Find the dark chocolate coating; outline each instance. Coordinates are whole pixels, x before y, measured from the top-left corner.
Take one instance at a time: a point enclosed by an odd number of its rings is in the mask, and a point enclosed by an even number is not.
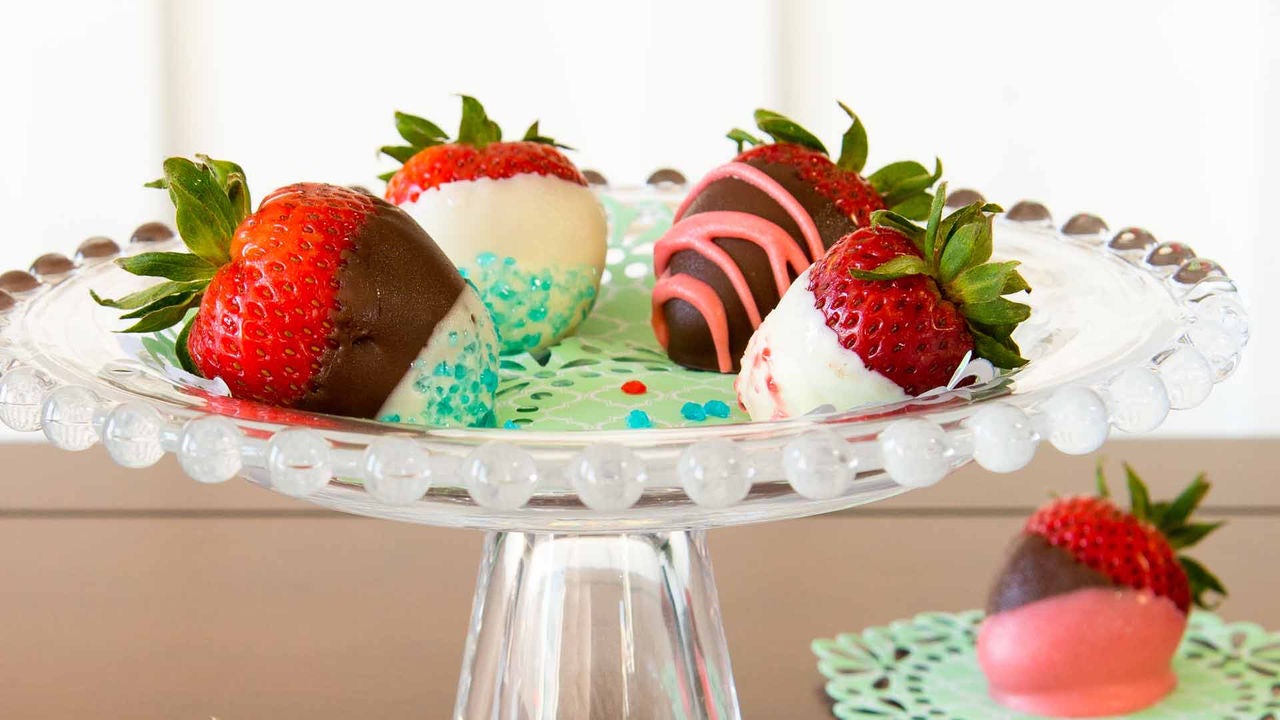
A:
[[[1040,535],[1024,533],[1015,544],[1009,558],[988,599],[986,611],[990,614],[1012,610],[1035,601],[1085,588],[1107,588],[1116,586],[1112,580],[1102,573],[1076,560],[1068,551],[1052,545]]]
[[[711,211],[736,211],[757,215],[774,223],[788,232],[807,257],[811,255],[798,225],[784,209],[764,192],[740,180],[728,178],[711,183],[690,205],[685,216]],[[714,263],[693,250],[681,250],[671,257],[668,273],[687,274],[708,284],[724,302],[730,333],[730,352],[734,372],[738,372],[741,357],[754,330],[744,307],[728,278]],[[665,303],[662,309],[669,329],[668,355],[674,362],[690,368],[719,371],[717,353],[708,327],[700,312],[685,300],[673,299]],[[750,164],[763,171],[789,192],[812,217],[826,249],[859,226],[846,215],[829,199],[818,193],[812,185],[799,177],[795,168],[789,165],[751,160]],[[714,242],[728,254],[743,272],[762,319],[778,304],[780,298],[767,255],[757,244],[737,238],[716,238]],[[797,274],[789,270],[789,275],[793,281]]]
[[[426,232],[405,212],[379,198],[372,198],[377,210],[370,214],[354,239],[353,248],[343,255],[346,264],[338,274],[339,288],[336,296],[342,309],[335,315],[330,347],[321,361],[321,370],[297,408],[346,416],[373,418],[428,341],[440,320],[447,314],[465,288],[465,282],[454,265]]]

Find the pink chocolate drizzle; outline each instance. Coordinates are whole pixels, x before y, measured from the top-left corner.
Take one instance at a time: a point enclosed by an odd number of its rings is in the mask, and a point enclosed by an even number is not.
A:
[[[653,294],[652,324],[658,341],[666,349],[670,333],[661,307],[670,299],[677,298],[690,303],[701,313],[712,335],[720,372],[732,371],[732,359],[729,355],[729,337],[728,318],[722,298],[707,284],[682,274],[672,275],[668,272],[670,259],[679,250],[693,250],[710,260],[727,276],[746,311],[753,329],[759,327],[762,317],[741,269],[726,252],[713,241],[720,236],[753,242],[766,253],[780,295],[786,292],[791,282],[788,270],[792,269],[797,275],[825,253],[821,237],[812,218],[794,196],[764,172],[748,164],[733,162],[712,170],[689,193],[676,212],[674,225],[656,244],[654,250],[655,273],[658,277]],[[810,254],[808,258],[788,232],[774,223],[749,213],[729,211],[699,213],[687,218],[683,217],[693,200],[712,183],[727,178],[743,181],[764,192],[790,215],[800,229]]]
[[[669,333],[664,317],[660,311],[662,304],[672,299],[681,299],[693,305],[707,321],[717,352],[717,362],[723,372],[728,372],[733,365],[729,353],[729,333],[727,316],[722,300],[708,284],[690,276],[681,274],[676,276],[666,275],[655,284],[653,295],[653,306],[658,310],[653,313],[651,322],[658,341],[665,348],[668,342]]]

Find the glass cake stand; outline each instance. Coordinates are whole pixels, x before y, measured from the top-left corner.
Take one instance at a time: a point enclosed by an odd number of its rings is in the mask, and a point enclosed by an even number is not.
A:
[[[736,718],[740,716],[705,537],[709,528],[814,515],[868,503],[934,483],[971,459],[994,472],[1011,472],[1028,463],[1041,439],[1066,453],[1092,453],[1113,429],[1141,433],[1157,427],[1171,410],[1197,406],[1235,368],[1249,336],[1245,311],[1233,284],[1218,265],[1132,226],[1113,233],[1096,216],[1075,215],[1058,230],[1043,205],[1022,201],[996,220],[996,255],[1022,259],[1034,314],[1015,335],[1030,363],[1019,371],[891,406],[827,409],[790,421],[751,423],[737,411],[695,423],[672,412],[692,390],[733,404],[731,378],[670,367],[646,329],[651,244],[668,224],[682,188],[669,182],[653,188],[600,190],[611,220],[609,266],[597,309],[576,338],[543,358],[517,358],[505,364],[498,422],[520,429],[422,429],[275,409],[225,398],[218,385],[183,375],[164,362],[165,338],[120,336],[114,313],[94,306],[88,289],[115,296],[142,283],[108,261],[115,255],[167,247],[138,242],[123,249],[101,238],[86,242],[74,256],[42,255],[29,269],[0,274],[0,421],[16,430],[41,431],[59,448],[82,451],[100,440],[116,463],[140,469],[173,452],[192,479],[210,484],[236,477],[337,510],[389,520],[484,530],[487,534],[453,717],[497,719],[602,718]],[[626,429],[627,402],[657,418],[653,429]],[[616,392],[618,382],[637,378],[650,384],[651,396],[628,397]]]

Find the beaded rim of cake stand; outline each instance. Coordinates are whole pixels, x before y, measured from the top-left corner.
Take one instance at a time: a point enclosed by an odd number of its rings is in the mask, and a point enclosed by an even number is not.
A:
[[[553,471],[517,443],[493,439],[452,455],[429,451],[423,436],[409,433],[352,441],[306,427],[255,424],[136,400],[108,402],[88,387],[58,384],[49,374],[24,360],[20,341],[0,337],[0,423],[18,431],[42,431],[56,447],[77,451],[101,442],[114,461],[126,467],[147,468],[172,451],[187,474],[202,483],[217,483],[254,470],[265,474],[271,487],[290,496],[309,496],[332,483],[361,485],[379,504],[410,505],[438,491],[488,510],[510,511],[522,508],[539,492],[560,498],[571,492],[589,510],[617,513],[634,505],[647,489],[678,490],[699,507],[724,509],[744,500],[757,482],[774,482],[783,476],[798,495],[816,501],[846,497],[878,470],[901,488],[930,486],[970,458],[991,472],[1010,473],[1027,465],[1042,439],[1066,454],[1088,454],[1101,447],[1112,429],[1146,433],[1161,424],[1171,409],[1193,408],[1206,400],[1214,385],[1234,373],[1249,335],[1246,310],[1233,283],[1219,264],[1197,256],[1186,244],[1159,241],[1142,227],[1125,227],[1113,233],[1098,216],[1077,213],[1061,226],[1058,237],[1111,253],[1158,278],[1184,308],[1182,335],[1146,363],[1120,369],[1103,382],[1062,386],[1024,403],[990,400],[961,420],[944,424],[917,417],[887,419],[878,434],[853,438],[841,437],[839,425],[780,429],[768,438],[711,437],[691,443],[661,441],[651,457],[617,443],[601,442],[566,449]],[[0,328],[10,324],[34,298],[86,268],[109,260],[122,252],[117,243],[99,236],[85,241],[73,256],[43,254],[26,269],[0,273]],[[1012,206],[1000,220],[1055,230],[1053,218],[1044,204],[1024,200]],[[619,196],[663,199],[683,187],[683,175],[666,169],[653,174],[649,190],[618,189]],[[958,190],[952,198],[963,199],[976,193]],[[597,172],[594,184],[609,187]]]

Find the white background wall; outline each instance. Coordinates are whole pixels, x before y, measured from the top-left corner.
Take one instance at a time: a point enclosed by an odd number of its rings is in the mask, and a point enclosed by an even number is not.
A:
[[[1115,227],[1141,223],[1163,239],[1184,241],[1223,263],[1243,288],[1254,313],[1254,338],[1241,371],[1198,411],[1175,414],[1162,433],[1228,435],[1280,434],[1280,395],[1269,371],[1280,354],[1280,255],[1270,209],[1280,183],[1280,3],[1258,0],[1232,2],[1076,2],[1059,4],[749,0],[705,2],[396,2],[195,2],[62,0],[7,9],[0,35],[0,207],[7,225],[0,233],[0,267],[20,267],[42,250],[67,250],[92,233],[124,238],[141,219],[166,216],[164,196],[141,188],[167,155],[200,152],[236,159],[246,167],[258,194],[295,179],[370,183],[385,166],[375,148],[395,139],[390,113],[397,108],[435,118],[447,128],[457,121],[456,92],[475,94],[510,132],[538,117],[545,131],[580,149],[575,159],[619,182],[639,182],[654,168],[671,164],[694,176],[729,156],[724,130],[750,121],[750,109],[763,105],[787,112],[830,139],[844,128],[833,99],[843,98],[859,111],[871,133],[871,164],[942,155],[953,186],[974,186],[1006,205],[1026,196],[1046,202],[1060,221],[1077,210],[1097,212]]]

